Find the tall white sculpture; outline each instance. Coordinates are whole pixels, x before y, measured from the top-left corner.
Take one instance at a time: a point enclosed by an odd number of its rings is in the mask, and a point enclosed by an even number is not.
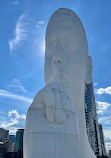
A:
[[[72,11],[68,9],[61,8],[56,11],[52,16],[49,21],[46,32],[46,36],[45,43],[46,41],[45,60],[45,87],[37,93],[32,104],[31,105],[28,110],[26,123],[26,127],[24,135],[24,158],[95,158],[95,155],[92,150],[89,144],[87,136],[85,120],[84,104],[85,82],[85,78],[87,71],[88,48],[87,41],[84,29],[82,24],[80,20],[76,14]]]

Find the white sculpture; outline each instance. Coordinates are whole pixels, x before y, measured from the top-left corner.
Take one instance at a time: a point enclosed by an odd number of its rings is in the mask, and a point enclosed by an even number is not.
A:
[[[68,9],[61,8],[56,11],[51,17],[47,27],[46,36],[45,43],[46,41],[45,60],[45,87],[37,93],[35,97],[33,102],[30,107],[27,114],[26,127],[24,135],[24,158],[95,158],[95,155],[92,150],[89,144],[87,136],[85,120],[84,103],[85,81],[88,53],[88,47],[85,32],[82,24],[80,20],[76,14],[72,11]]]

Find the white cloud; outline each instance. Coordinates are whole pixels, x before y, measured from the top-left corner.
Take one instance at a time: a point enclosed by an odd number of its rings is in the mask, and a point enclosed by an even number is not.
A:
[[[13,5],[18,5],[19,3],[19,1],[18,0],[14,0],[10,3]]]
[[[42,25],[44,24],[44,21],[38,21],[35,26],[37,28],[41,27],[39,26]]]
[[[8,123],[9,122],[4,122],[1,124],[0,125],[1,128],[9,129],[9,127],[14,125],[18,124],[18,120],[12,120],[12,121]]]
[[[40,51],[41,51],[41,55],[43,55],[44,57],[45,51],[45,40],[44,39],[45,38],[41,39],[41,41],[39,45]]]
[[[43,23],[44,25],[44,21],[38,21],[38,24],[42,25]]]
[[[14,119],[26,119],[26,115],[25,114],[19,115],[20,114],[16,111],[18,110],[11,110],[13,111],[9,111],[8,116],[12,117]]]
[[[97,113],[102,114],[103,113],[109,108],[110,104],[106,102],[104,102],[96,101],[97,105]]]
[[[111,142],[107,142],[106,141],[105,146],[108,153],[110,149],[111,151]]]
[[[25,41],[31,42],[33,41],[36,45],[38,42],[38,46],[40,42],[37,41],[41,40],[40,41],[43,39],[36,39],[37,37],[37,29],[35,28],[38,28],[44,24],[44,21],[43,20],[39,21],[34,21],[36,20],[31,17],[25,14],[22,14],[19,18],[16,23],[16,25],[14,33],[14,39],[13,37],[10,41],[9,39],[10,52],[12,52],[18,48],[19,45],[20,47],[24,40]],[[44,50],[44,42],[42,45],[42,49]]]
[[[94,83],[93,84],[94,87],[98,85],[98,83],[96,82]]]
[[[11,134],[15,134],[18,128],[25,128],[25,124],[26,116],[25,114],[20,115],[17,111],[18,110],[13,110],[8,112],[9,122],[4,122],[0,124],[0,127],[5,129],[9,130]]]
[[[1,96],[14,99],[21,100],[29,103],[33,102],[31,101],[33,100],[26,97],[18,95],[8,91],[0,89],[0,96]]]
[[[24,15],[24,14],[20,16],[16,24],[15,33],[15,37],[9,41],[10,50],[12,53],[13,49],[15,49],[18,44],[23,40],[26,40],[27,39],[27,35],[28,29],[27,24],[28,24],[26,19],[27,17],[27,15]]]
[[[107,129],[102,130],[104,131],[104,133],[105,143],[107,151],[110,150],[111,150],[111,130],[109,129],[110,130]]]
[[[102,124],[109,125],[111,124],[111,116],[102,116],[104,117],[99,117],[98,122]]]
[[[100,95],[101,94],[105,94],[103,93],[107,94],[111,94],[111,86],[106,88],[101,88],[96,91],[96,93]]]
[[[20,89],[22,92],[27,92],[27,91],[24,87],[19,79],[13,79],[13,81],[8,85],[11,87]]]

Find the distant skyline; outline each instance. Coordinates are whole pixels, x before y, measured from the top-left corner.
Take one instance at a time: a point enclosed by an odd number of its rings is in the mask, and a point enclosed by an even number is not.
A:
[[[111,10],[110,8],[111,4],[111,0],[96,0],[90,1],[84,0],[46,0],[24,0],[10,0],[8,1],[4,0],[0,2],[0,65],[0,127],[10,130],[11,134],[15,133],[18,128],[24,128],[27,110],[33,99],[35,95],[44,85],[44,65],[45,43],[45,33],[46,29],[49,19],[54,11],[59,8],[68,8],[74,10],[80,18],[83,24],[85,29],[88,42],[89,50],[89,55],[91,55],[93,63],[93,80],[95,92],[95,98],[97,106],[98,120],[103,126],[107,150],[111,149],[111,69],[111,27]]]

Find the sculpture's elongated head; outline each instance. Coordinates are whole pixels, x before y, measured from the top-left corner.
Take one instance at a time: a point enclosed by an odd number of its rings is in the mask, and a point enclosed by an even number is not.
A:
[[[46,46],[45,55],[45,80],[46,84],[53,80],[53,67],[54,63],[58,63],[59,69],[61,74],[64,73],[73,74],[74,71],[75,73],[75,69],[78,71],[80,71],[80,69],[84,71],[84,66],[86,66],[86,62],[88,53],[88,48],[87,41],[84,29],[82,24],[80,20],[76,14],[71,10],[63,8],[61,8],[54,12],[49,21],[46,32],[45,41]]]

